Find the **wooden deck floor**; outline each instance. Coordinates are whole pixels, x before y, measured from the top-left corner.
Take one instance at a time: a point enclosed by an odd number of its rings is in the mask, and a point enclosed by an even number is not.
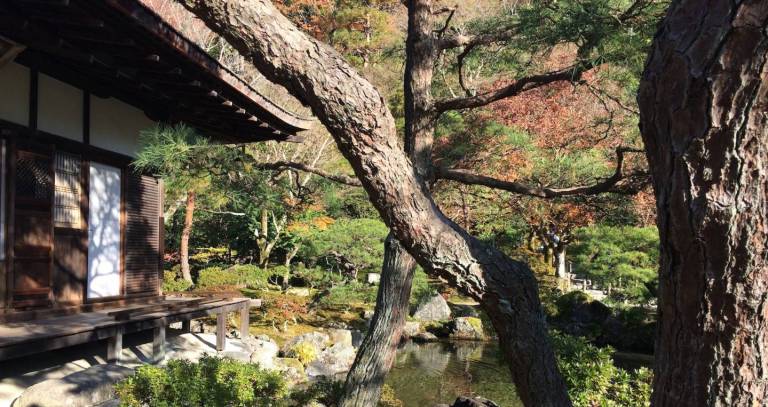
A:
[[[155,330],[155,340],[164,343],[166,326],[179,321],[187,325],[190,320],[213,315],[217,316],[219,343],[222,348],[226,330],[226,315],[231,312],[239,311],[242,334],[247,335],[248,323],[248,313],[250,300],[246,298],[222,299],[169,298],[158,303],[108,308],[91,312],[84,312],[71,315],[50,317],[21,322],[10,322],[0,323],[0,360],[9,359],[79,344],[106,339],[110,339],[110,353],[119,353],[123,334],[152,329]]]

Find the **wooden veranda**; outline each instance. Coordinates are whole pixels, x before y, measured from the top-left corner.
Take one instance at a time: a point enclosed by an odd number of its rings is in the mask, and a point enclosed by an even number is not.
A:
[[[91,342],[107,340],[107,360],[112,363],[120,363],[123,335],[141,331],[153,330],[153,362],[159,362],[164,358],[166,329],[170,324],[182,322],[182,330],[189,331],[191,320],[215,315],[217,317],[216,342],[217,351],[225,348],[227,315],[232,312],[239,312],[240,331],[243,338],[248,337],[250,299],[244,298],[165,298],[161,297],[141,304],[118,305],[69,314],[55,313],[36,313],[0,315],[0,361]]]

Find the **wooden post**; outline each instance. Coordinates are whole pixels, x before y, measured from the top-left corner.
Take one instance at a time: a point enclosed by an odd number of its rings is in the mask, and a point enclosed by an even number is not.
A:
[[[240,329],[241,339],[246,340],[249,336],[249,303],[245,302],[243,307],[240,311]]]
[[[165,325],[162,325],[154,328],[153,343],[153,363],[159,363],[164,359],[165,355],[166,329]]]
[[[115,335],[109,338],[108,339],[107,358],[107,362],[111,364],[121,364],[122,342],[122,337],[123,335],[121,331],[118,331]]]
[[[223,351],[225,347],[226,343],[226,318],[227,314],[224,312],[220,312],[217,316],[216,339],[216,345],[217,351]]]
[[[182,321],[182,327],[181,329],[183,333],[190,333],[191,331],[191,320],[186,320]]]

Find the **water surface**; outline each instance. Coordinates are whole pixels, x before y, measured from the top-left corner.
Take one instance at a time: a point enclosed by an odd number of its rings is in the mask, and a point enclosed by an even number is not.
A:
[[[502,407],[517,407],[522,405],[511,382],[511,374],[501,359],[498,344],[494,342],[470,342],[444,342],[421,344],[409,342],[401,346],[393,368],[386,381],[395,391],[395,396],[403,402],[403,407],[430,407],[440,403],[451,404],[458,396],[467,395],[481,396],[494,401]]]

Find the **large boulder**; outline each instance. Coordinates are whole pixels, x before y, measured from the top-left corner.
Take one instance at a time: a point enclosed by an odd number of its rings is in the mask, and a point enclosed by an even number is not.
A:
[[[258,364],[261,367],[267,369],[274,369],[274,360],[277,356],[279,352],[278,345],[274,342],[261,339],[252,338],[247,342],[252,352],[250,355],[250,362]]]
[[[475,317],[457,317],[449,325],[450,332],[449,337],[453,339],[466,340],[484,340],[486,339],[481,320]]]
[[[306,370],[308,376],[313,377],[332,377],[349,371],[354,361],[356,354],[356,350],[350,345],[338,343],[326,349],[313,361],[308,364]]]
[[[274,358],[274,369],[280,372],[283,378],[290,384],[304,383],[307,379],[304,366],[298,359],[292,358]]]
[[[283,345],[282,351],[284,354],[288,354],[298,346],[303,343],[311,345],[318,354],[330,343],[330,337],[324,333],[315,331],[294,337]]]
[[[340,344],[351,347],[353,346],[353,340],[352,331],[348,329],[326,329],[328,334],[330,343],[335,345]]]
[[[413,315],[414,319],[422,321],[439,321],[451,319],[451,311],[446,301],[441,295],[437,294],[420,304]]]
[[[71,374],[62,378],[46,380],[29,387],[13,402],[12,407],[57,407],[61,406],[76,407],[87,407],[106,402],[114,398],[114,384],[132,375],[134,370],[127,367],[109,364],[111,365],[97,365],[76,373]]]

